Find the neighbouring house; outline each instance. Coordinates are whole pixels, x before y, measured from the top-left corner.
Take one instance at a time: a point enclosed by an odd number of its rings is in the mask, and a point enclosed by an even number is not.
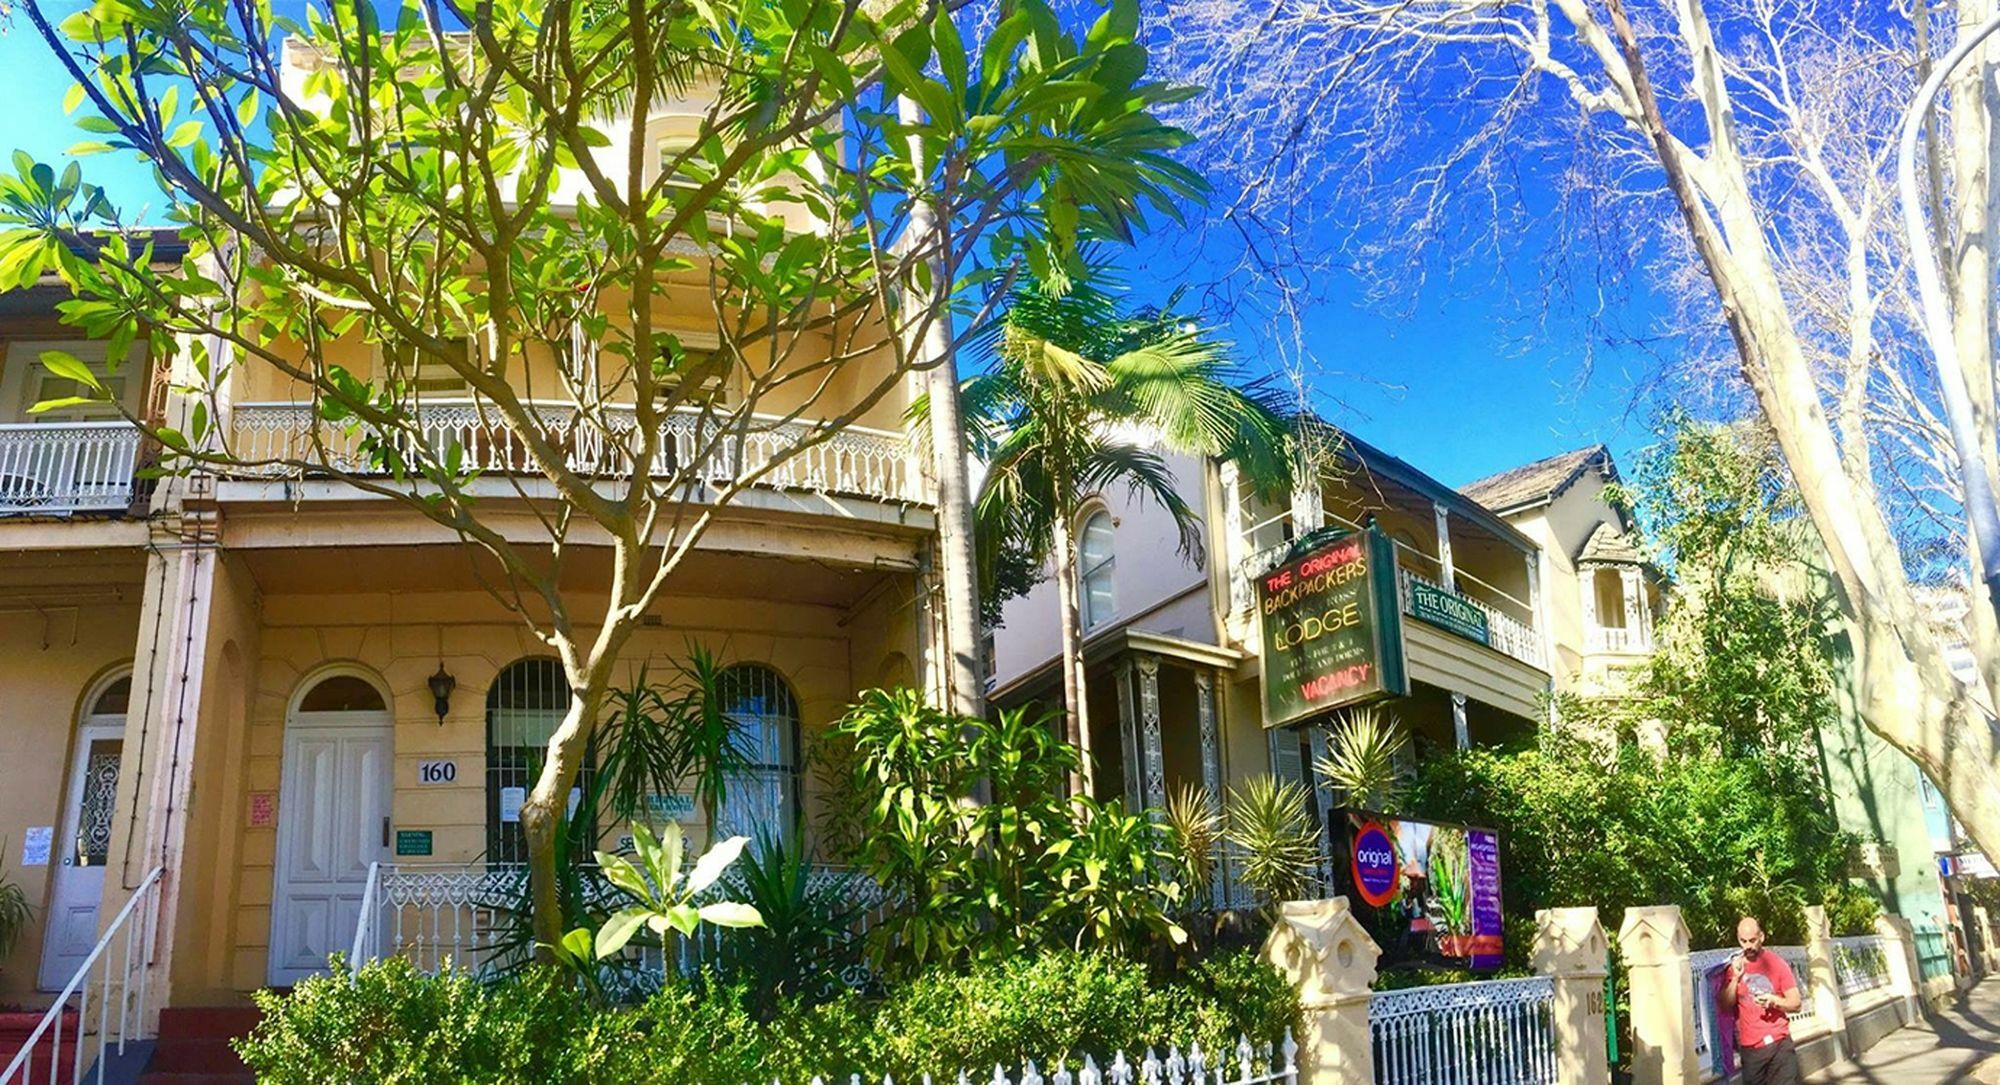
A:
[[[111,919],[156,870],[158,945],[142,969],[166,1011],[245,1006],[252,990],[291,985],[326,968],[328,954],[420,937],[464,962],[484,935],[477,905],[519,888],[524,850],[519,805],[571,692],[546,646],[490,590],[494,572],[450,531],[339,481],[274,470],[145,479],[151,454],[131,425],[90,408],[29,415],[28,406],[69,392],[38,355],[59,348],[96,367],[142,417],[174,418],[190,358],[129,356],[109,375],[103,347],[54,319],[63,292],[54,281],[0,298],[0,737],[0,833],[6,876],[24,885],[37,916],[0,969],[0,1001],[36,1006],[69,983]],[[794,831],[822,799],[800,768],[805,747],[867,687],[940,682],[933,602],[934,496],[905,430],[910,382],[722,510],[625,654],[631,672],[648,662],[656,680],[698,644],[728,665],[722,686],[753,757],[718,818],[724,829]],[[471,392],[446,380],[426,389],[425,429],[479,457],[486,514],[532,534],[531,500],[553,497],[484,426]],[[299,448],[317,422],[304,391],[267,365],[231,368],[217,422],[247,457]],[[748,438],[781,446],[856,405],[842,393],[843,383],[800,417],[759,417]],[[609,563],[586,537],[569,543],[562,590],[584,599],[606,590]],[[669,151],[701,114],[695,103],[644,128]],[[689,350],[702,350],[715,315],[690,306],[677,333]],[[347,367],[365,377],[382,361],[359,340],[339,344]],[[517,386],[557,387],[531,347]],[[286,48],[289,80],[315,62],[310,51]],[[682,805],[674,811],[699,836],[701,816]],[[563,425],[563,406],[548,404],[547,424]],[[623,161],[622,141],[599,153]]]
[[[1413,753],[1503,742],[1532,732],[1551,682],[1549,660],[1558,653],[1581,656],[1582,643],[1551,641],[1550,597],[1576,594],[1568,581],[1554,581],[1541,543],[1492,510],[1372,444],[1329,430],[1329,453],[1315,479],[1277,497],[1249,492],[1233,464],[1165,453],[1182,497],[1203,519],[1201,554],[1182,555],[1169,513],[1115,488],[1086,503],[1075,525],[1087,681],[1087,715],[1100,798],[1123,796],[1132,808],[1158,809],[1182,785],[1204,785],[1211,794],[1265,771],[1316,787],[1311,761],[1325,752],[1325,730],[1299,726],[1267,727],[1261,682],[1263,661],[1256,581],[1308,537],[1368,530],[1394,561],[1379,572],[1402,614],[1395,652],[1407,673],[1407,692],[1385,703],[1413,736]],[[995,703],[1060,705],[1056,585],[1047,579],[1006,605],[992,639]]]

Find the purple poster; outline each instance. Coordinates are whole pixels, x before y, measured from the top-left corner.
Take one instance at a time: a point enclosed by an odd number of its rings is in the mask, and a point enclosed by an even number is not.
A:
[[[1489,830],[1469,829],[1466,834],[1469,858],[1472,905],[1471,943],[1469,957],[1470,967],[1475,970],[1499,969],[1503,964],[1503,929],[1497,836]]]

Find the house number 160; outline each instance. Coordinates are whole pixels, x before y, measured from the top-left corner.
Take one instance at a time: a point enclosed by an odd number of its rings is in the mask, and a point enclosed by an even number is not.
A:
[[[426,760],[418,763],[419,784],[446,784],[456,781],[456,763],[450,760]]]

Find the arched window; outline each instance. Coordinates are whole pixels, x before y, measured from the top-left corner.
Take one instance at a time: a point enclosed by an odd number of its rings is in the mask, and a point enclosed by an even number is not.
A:
[[[1113,543],[1113,522],[1109,512],[1099,511],[1089,517],[1083,528],[1079,550],[1079,577],[1082,600],[1082,620],[1085,629],[1091,629],[1108,620],[1115,614],[1116,605],[1114,584],[1115,555]]]
[[[760,829],[782,837],[792,833],[798,812],[800,717],[797,701],[786,680],[770,667],[747,662],[725,668],[719,683],[725,713],[738,727],[736,738],[750,763],[746,772],[729,782],[723,807],[718,813],[718,838],[739,834],[755,837]]]
[[[345,711],[386,711],[386,706],[379,690],[367,680],[355,675],[337,674],[320,681],[309,690],[299,702],[298,712]]]
[[[94,716],[123,716],[128,710],[131,686],[131,676],[127,674],[109,683],[98,695],[88,714]]]
[[[487,695],[487,797],[488,861],[494,863],[525,863],[528,850],[520,820],[520,809],[541,770],[550,739],[571,705],[571,690],[559,661],[553,659],[525,659],[509,665],[498,674]],[[591,768],[588,756],[583,774],[570,796],[570,812],[574,812]]]

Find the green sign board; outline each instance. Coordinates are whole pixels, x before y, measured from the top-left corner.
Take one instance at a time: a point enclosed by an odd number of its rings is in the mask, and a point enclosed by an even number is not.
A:
[[[395,855],[400,856],[431,856],[433,852],[433,830],[397,830],[395,834]]]
[[[1491,646],[1487,614],[1464,596],[1413,578],[1410,583],[1411,616],[1445,629],[1461,637]]]
[[[1261,625],[1264,716],[1266,728],[1287,725],[1326,710],[1409,692],[1400,615],[1397,604],[1392,543],[1377,530],[1354,533],[1313,533],[1296,542],[1283,563],[1257,577],[1257,598]]]

